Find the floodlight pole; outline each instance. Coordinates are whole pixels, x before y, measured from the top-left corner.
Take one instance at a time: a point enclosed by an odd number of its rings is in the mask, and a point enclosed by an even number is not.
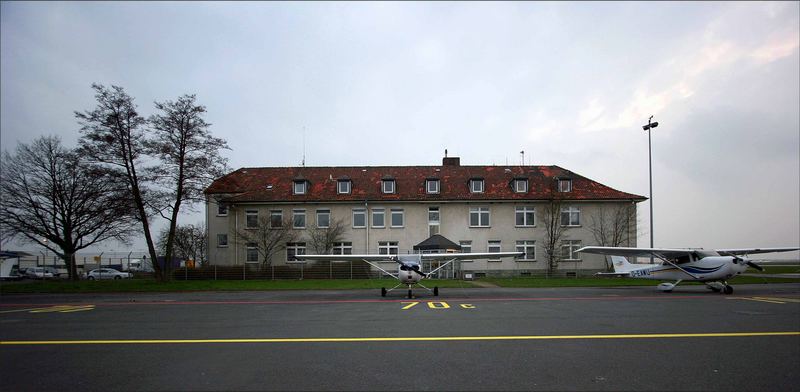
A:
[[[651,141],[651,129],[658,126],[658,122],[651,122],[653,116],[651,115],[648,120],[648,124],[642,127],[644,130],[648,132],[648,145],[649,167],[649,189],[650,193],[649,197],[650,211],[650,248],[654,248],[653,219],[653,199],[652,176],[652,164]],[[654,258],[651,254],[650,259],[650,263],[653,264],[654,262]]]

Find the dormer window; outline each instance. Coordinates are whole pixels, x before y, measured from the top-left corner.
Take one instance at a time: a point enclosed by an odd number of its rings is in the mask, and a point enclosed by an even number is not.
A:
[[[470,182],[470,191],[473,193],[483,193],[484,191],[484,180],[482,179],[471,179]]]
[[[382,180],[382,192],[385,194],[391,194],[395,193],[395,180],[391,179],[386,179]]]
[[[293,193],[296,195],[302,195],[307,193],[307,181],[303,180],[296,180],[295,182],[294,180]]]
[[[440,193],[440,183],[438,179],[427,179],[426,182],[426,193],[431,194],[436,194]]]
[[[337,193],[340,194],[347,194],[351,193],[351,181],[349,180],[338,180],[337,185]]]
[[[514,185],[514,192],[519,193],[526,193],[528,190],[528,180],[526,179],[515,179],[513,183]]]
[[[558,180],[559,188],[559,192],[571,192],[572,188],[572,180],[570,179],[560,179]]]

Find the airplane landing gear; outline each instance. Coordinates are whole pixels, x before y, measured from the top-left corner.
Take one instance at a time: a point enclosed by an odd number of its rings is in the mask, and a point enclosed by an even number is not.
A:
[[[387,291],[385,287],[382,287],[381,290],[381,295],[382,297],[386,297]]]
[[[438,296],[439,295],[438,288],[436,285],[433,289],[433,294],[434,296]]]
[[[733,293],[733,289],[732,286],[726,284],[723,290],[724,294],[728,295]]]
[[[412,294],[412,290],[410,288],[408,291],[408,299],[412,299],[413,298]]]

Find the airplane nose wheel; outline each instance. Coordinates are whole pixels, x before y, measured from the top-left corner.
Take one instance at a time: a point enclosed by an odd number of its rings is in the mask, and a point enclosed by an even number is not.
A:
[[[728,294],[728,295],[733,293],[733,289],[732,286],[726,284],[723,290],[724,294]]]
[[[387,291],[385,287],[382,287],[381,290],[381,295],[382,297],[386,297],[387,293]]]
[[[439,295],[438,286],[435,286],[433,289],[433,294],[434,296],[438,296]]]

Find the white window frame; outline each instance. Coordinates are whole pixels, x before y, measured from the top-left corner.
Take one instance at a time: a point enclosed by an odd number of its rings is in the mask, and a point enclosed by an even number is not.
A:
[[[524,255],[514,259],[521,261],[536,261],[536,249],[535,240],[517,240],[515,246],[515,250],[518,252],[523,252]],[[531,255],[534,257],[528,258],[525,257]],[[530,253],[527,249],[531,249]]]
[[[515,227],[535,227],[536,222],[535,213],[535,208],[531,206],[515,206],[515,217],[514,219]],[[519,224],[518,217],[522,214],[522,224]],[[529,213],[532,222],[528,222]]]
[[[304,209],[293,209],[292,212],[292,225],[293,229],[305,229],[306,227],[306,210]],[[297,225],[297,219],[302,216],[302,225]]]
[[[581,240],[563,240],[561,248],[563,261],[582,261],[577,255],[577,250],[581,248]]]
[[[319,228],[328,228],[330,227],[331,215],[331,210],[329,209],[317,209],[316,212],[316,227]],[[326,215],[327,215],[327,222],[328,223],[323,226],[320,222],[320,217]]]
[[[227,204],[222,203],[218,203],[217,206],[217,212],[216,216],[228,216],[228,214],[229,208]]]
[[[470,182],[470,192],[473,193],[484,193],[485,185],[483,179],[471,179]]]
[[[563,207],[561,210],[561,226],[568,227],[580,227],[580,208],[571,206],[567,207]],[[565,213],[567,218],[565,225]]]
[[[258,210],[245,210],[245,229],[257,229],[259,224],[258,219]],[[251,218],[253,218],[253,220],[251,223]],[[253,223],[252,225],[250,224]]]
[[[399,255],[399,245],[398,241],[378,241],[378,254],[385,255]]]
[[[491,211],[489,207],[469,207],[469,227],[474,228],[486,228],[491,227]],[[473,214],[478,214],[478,224],[473,226],[472,222],[472,218]],[[482,222],[484,214],[486,214],[486,223]]]
[[[559,192],[564,192],[564,193],[573,191],[572,190],[572,180],[570,179],[559,179]]]
[[[396,189],[395,190],[396,187],[395,180],[391,179],[386,179],[382,180],[382,193],[387,194],[394,194]]]
[[[472,240],[462,240],[458,242],[461,247],[461,253],[472,253]],[[463,262],[471,262],[474,260],[470,259],[468,260],[466,259],[460,261]]]
[[[404,210],[401,208],[394,208],[390,209],[390,227],[393,228],[403,228],[404,226]],[[400,222],[399,226],[395,224],[395,216],[399,216]]]
[[[226,248],[229,246],[228,241],[228,234],[226,233],[219,233],[221,234],[217,234],[217,247],[222,248]]]
[[[517,193],[527,193],[528,191],[528,180],[526,179],[515,179],[514,182],[514,191]]]
[[[307,181],[294,181],[293,186],[293,194],[298,195],[303,195],[307,193]]]
[[[259,261],[259,255],[258,248],[256,243],[251,242],[246,244],[245,261],[247,263],[258,263]],[[255,255],[255,260],[252,260],[251,255]]]
[[[286,245],[286,262],[297,261],[299,260],[295,257],[298,255],[302,255],[306,254],[306,242],[287,242]]]
[[[386,227],[385,216],[385,209],[383,208],[374,208],[371,212],[371,227],[374,228],[384,228]],[[376,214],[381,216],[382,224],[380,225],[375,225],[375,218]]]
[[[502,250],[502,241],[500,240],[488,240],[487,243],[487,253],[500,253]],[[489,259],[486,261],[491,262],[498,262],[502,259],[498,258],[496,259]]]
[[[426,193],[431,194],[439,194],[440,192],[440,180],[436,179],[430,179],[426,180]]]
[[[270,218],[269,222],[270,228],[282,228],[283,226],[283,211],[281,210],[270,210]],[[274,225],[274,218],[277,216],[279,219],[280,224],[278,225]]]
[[[368,223],[367,214],[367,210],[364,208],[354,208],[352,211],[353,216],[352,223],[352,227],[355,228],[366,228]],[[359,226],[356,225],[356,215],[361,215],[363,219],[364,224]]]
[[[337,183],[337,193],[340,194],[351,194],[352,184],[350,180],[338,180]],[[345,189],[341,189],[344,185]]]
[[[335,242],[332,249],[334,255],[351,255],[352,253],[352,242]]]
[[[428,207],[428,218],[429,236],[440,233],[441,217],[440,207]],[[435,214],[436,219],[432,219],[432,214]]]

